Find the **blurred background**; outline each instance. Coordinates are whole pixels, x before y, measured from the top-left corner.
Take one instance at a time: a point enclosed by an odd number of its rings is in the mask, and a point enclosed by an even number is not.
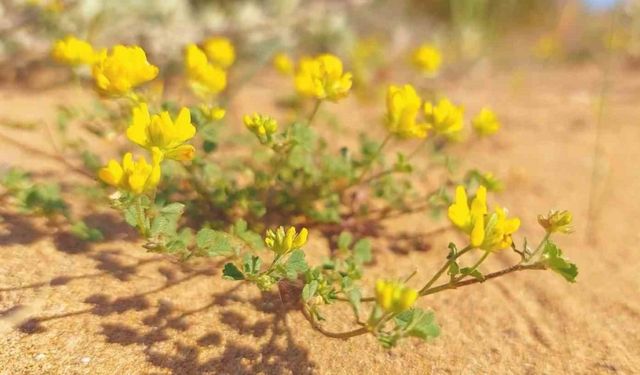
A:
[[[501,69],[527,64],[582,63],[596,60],[613,51],[629,66],[635,66],[640,56],[640,0],[333,0],[315,1],[293,0],[168,0],[162,1],[140,0],[1,0],[0,5],[0,82],[17,82],[25,86],[49,85],[60,79],[60,71],[46,78],[35,70],[52,67],[48,57],[53,40],[72,34],[104,48],[116,43],[143,45],[155,65],[161,65],[166,76],[180,70],[181,51],[187,43],[197,42],[210,35],[222,35],[230,38],[236,46],[240,62],[265,63],[277,52],[292,52],[294,56],[313,52],[333,52],[348,61],[349,68],[355,71],[356,81],[384,77],[389,68],[403,63],[409,50],[424,42],[432,43],[442,50],[444,57],[444,74],[466,74],[474,69],[490,67]]]

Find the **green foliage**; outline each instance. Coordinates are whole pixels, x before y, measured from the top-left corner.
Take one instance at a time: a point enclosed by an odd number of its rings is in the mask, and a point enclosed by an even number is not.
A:
[[[550,241],[546,241],[542,253],[542,262],[552,270],[557,273],[569,282],[575,282],[578,274],[578,270],[575,264],[568,261],[563,255],[562,250]]]

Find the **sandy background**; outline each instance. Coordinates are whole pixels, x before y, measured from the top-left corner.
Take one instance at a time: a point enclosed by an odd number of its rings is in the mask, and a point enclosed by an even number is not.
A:
[[[586,236],[589,183],[592,174],[597,102],[603,74],[597,69],[587,66],[503,73],[479,73],[447,83],[442,91],[466,105],[469,115],[488,102],[501,114],[505,131],[466,150],[463,145],[454,149],[466,166],[492,171],[505,180],[508,189],[496,199],[524,220],[521,233],[537,239],[541,234],[534,217],[550,208],[569,209],[575,213],[576,233],[558,240],[570,258],[580,266],[579,283],[571,285],[549,271],[523,273],[423,299],[418,304],[435,309],[443,334],[430,344],[408,339],[392,351],[384,351],[371,336],[344,341],[329,339],[312,330],[299,312],[283,306],[276,295],[262,295],[254,288],[220,279],[221,265],[213,260],[183,265],[161,256],[145,253],[133,234],[112,211],[87,213],[86,220],[106,230],[107,242],[90,246],[76,241],[39,220],[20,216],[3,206],[0,214],[0,374],[440,374],[640,374],[640,288],[639,211],[640,109],[638,102],[640,76],[616,67],[611,75],[601,139],[602,155],[598,163],[598,192],[603,192],[590,235]],[[64,87],[38,92],[0,87],[0,118],[53,121],[55,104],[84,101],[89,93]],[[383,241],[375,241],[376,264],[370,274],[405,275],[417,267],[416,286],[439,267],[446,253],[446,244],[455,234],[425,239],[428,250],[395,252]],[[42,178],[67,174],[61,166],[3,142],[0,151],[2,166],[17,165],[40,172]],[[265,109],[243,103],[264,103],[269,83],[259,81],[239,94],[234,109],[237,113]],[[354,122],[354,132],[379,115],[380,109],[349,112],[355,101],[324,108]],[[389,231],[420,233],[438,225],[419,215],[387,223]],[[44,149],[50,148],[44,137],[3,129],[4,133]],[[314,260],[326,253],[326,242],[314,232],[307,253]],[[496,269],[516,260],[503,253],[486,264],[484,271]],[[341,321],[333,321],[331,328],[337,331],[348,328]],[[382,128],[372,127],[383,137]]]

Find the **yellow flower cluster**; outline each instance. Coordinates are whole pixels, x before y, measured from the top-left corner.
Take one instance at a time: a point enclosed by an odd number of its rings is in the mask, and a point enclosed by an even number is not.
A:
[[[415,302],[418,296],[418,292],[414,289],[406,286],[401,283],[396,281],[378,280],[376,284],[375,292],[377,305],[386,313],[396,314],[411,308]]]
[[[464,110],[461,106],[457,106],[447,99],[446,98],[439,100],[436,105],[427,101],[424,106],[424,110],[429,127],[437,133],[442,135],[448,139],[453,140],[459,140],[462,134],[464,117]]]
[[[188,108],[182,108],[175,120],[172,120],[169,112],[165,111],[158,114],[150,115],[147,104],[143,103],[133,109],[132,120],[126,132],[128,138],[134,143],[150,151],[158,149],[163,158],[186,161],[194,159],[195,149],[191,144],[184,144],[195,136],[196,130],[195,126],[191,123],[190,113]]]
[[[222,37],[211,37],[203,42],[203,49],[209,60],[214,65],[216,65],[224,69],[228,69],[235,61],[235,49],[232,43],[229,39]]]
[[[152,156],[152,163],[150,164],[146,161],[144,157],[140,157],[134,162],[132,153],[125,153],[121,164],[114,160],[109,161],[107,165],[99,170],[98,176],[101,180],[110,185],[136,194],[141,194],[154,189],[159,183],[161,174],[160,165],[162,156],[158,150],[154,149]]]
[[[481,136],[486,136],[494,134],[499,130],[501,125],[493,111],[486,107],[482,108],[478,115],[472,120],[473,127],[477,133]]]
[[[73,36],[68,36],[63,39],[58,40],[55,42],[50,55],[58,62],[74,66],[81,65],[91,65],[98,59],[99,54],[95,52],[93,47],[91,44],[84,40],[79,39]]]
[[[439,50],[434,46],[430,44],[426,43],[423,44],[415,50],[412,56],[412,61],[414,65],[421,71],[425,74],[431,76],[436,74],[439,70],[442,63],[442,56]]]
[[[277,133],[278,125],[276,120],[269,116],[256,113],[251,116],[247,115],[244,116],[243,120],[246,127],[259,138],[260,142],[264,143],[268,142],[271,138],[273,134]]]
[[[277,71],[284,75],[291,75],[294,73],[295,67],[293,62],[289,56],[284,53],[277,53],[273,58],[272,63]]]
[[[161,162],[165,159],[170,159],[184,161],[192,160],[195,152],[194,146],[185,143],[193,138],[196,132],[196,128],[191,122],[190,111],[186,108],[182,108],[174,121],[168,112],[164,111],[158,114],[150,115],[147,103],[142,103],[132,109],[132,118],[126,133],[129,140],[150,152],[152,156],[152,163],[148,164],[142,156],[134,163],[132,153],[125,154],[122,164],[113,159],[99,171],[99,178],[107,184],[135,194],[142,194],[152,190],[158,185],[161,175]]]
[[[430,129],[450,140],[459,140],[463,127],[463,107],[456,106],[447,99],[442,99],[435,105],[430,102],[426,102],[423,107],[425,119],[420,121],[419,115],[422,104],[422,100],[412,85],[407,84],[401,87],[393,85],[388,87],[386,100],[387,112],[385,119],[385,124],[389,132],[401,138],[426,138]]]
[[[195,44],[189,44],[185,50],[185,67],[188,79],[192,89],[196,95],[205,98],[216,95],[226,88],[227,82],[227,72],[220,66],[212,64],[208,59],[206,53]]]
[[[470,236],[470,246],[488,251],[497,251],[509,247],[512,243],[512,239],[511,235],[520,227],[520,220],[517,218],[507,218],[507,213],[505,209],[499,206],[495,207],[494,212],[489,213],[487,209],[486,196],[486,187],[480,186],[477,191],[475,196],[470,205],[468,199],[466,191],[463,186],[456,187],[456,194],[454,203],[450,205],[448,212],[449,220],[458,228]]]
[[[385,124],[389,132],[401,138],[426,138],[429,126],[423,122],[418,122],[418,117],[421,107],[422,101],[412,86],[408,84],[401,87],[392,85],[388,87],[386,99],[387,111],[385,118]]]
[[[112,96],[119,96],[128,94],[132,89],[141,84],[152,80],[157,76],[159,71],[157,67],[149,63],[144,50],[138,46],[133,46],[115,45],[108,54],[106,51],[102,52],[93,66],[93,75],[97,88],[101,93]]]
[[[571,212],[565,210],[561,211],[551,210],[546,216],[540,215],[538,217],[538,221],[541,226],[549,233],[559,232],[567,234],[573,232],[572,220],[572,216]]]
[[[299,94],[305,96],[315,98],[319,100],[327,100],[335,102],[347,96],[352,85],[352,73],[343,73],[343,65],[341,60],[336,56],[329,54],[325,54],[312,58],[302,58],[298,65],[298,69],[295,75],[295,86]]]
[[[284,255],[294,250],[299,249],[307,243],[308,231],[306,228],[302,228],[298,234],[295,227],[290,227],[285,231],[284,227],[280,226],[275,231],[268,229],[265,238],[265,243],[267,247],[279,255]]]

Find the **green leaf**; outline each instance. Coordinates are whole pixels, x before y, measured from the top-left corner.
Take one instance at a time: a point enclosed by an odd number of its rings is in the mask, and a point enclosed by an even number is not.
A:
[[[234,280],[241,280],[245,279],[244,274],[232,263],[228,263],[224,265],[223,272],[223,278]]]
[[[308,301],[316,294],[318,287],[318,281],[313,279],[310,283],[306,284],[305,285],[302,291],[302,295],[303,301],[307,302]]]
[[[483,274],[478,270],[470,267],[465,267],[459,270],[461,274],[467,276],[471,276],[478,280],[482,280],[481,281],[485,279]]]
[[[255,249],[264,249],[264,243],[262,238],[259,234],[248,229],[247,221],[240,219],[235,222],[233,229],[233,234],[235,235],[250,246]]]
[[[104,239],[102,232],[98,229],[89,227],[84,221],[78,221],[71,226],[70,231],[75,237],[84,241],[88,241],[93,242],[100,241]]]
[[[226,233],[207,228],[202,228],[196,235],[196,244],[198,248],[203,250],[210,256],[224,256],[233,255],[234,253],[233,249]]]
[[[253,275],[257,274],[260,272],[261,264],[261,259],[257,256],[253,256],[249,254],[248,254],[244,256],[243,269],[246,274]]]
[[[369,239],[359,239],[355,244],[353,248],[353,252],[354,262],[361,265],[362,264],[370,262],[372,260],[371,243]]]
[[[404,330],[407,335],[420,338],[425,340],[437,337],[440,332],[440,328],[436,322],[434,313],[430,311],[428,312],[418,308],[414,308],[403,312],[397,315],[395,319],[397,326]]]
[[[353,237],[351,233],[347,231],[344,231],[340,233],[340,234],[337,241],[338,248],[342,250],[347,250],[351,244],[353,240]]]
[[[449,266],[448,273],[451,276],[455,276],[459,274],[460,272],[460,268],[457,262],[453,261],[455,262],[451,262]]]
[[[578,274],[578,269],[576,264],[570,262],[564,257],[560,248],[550,241],[546,241],[542,255],[543,262],[552,270],[557,273],[570,282],[575,282]]]
[[[285,270],[287,278],[291,279],[295,279],[299,273],[305,272],[309,268],[306,262],[304,252],[299,249],[293,251],[290,255],[285,265]]]

